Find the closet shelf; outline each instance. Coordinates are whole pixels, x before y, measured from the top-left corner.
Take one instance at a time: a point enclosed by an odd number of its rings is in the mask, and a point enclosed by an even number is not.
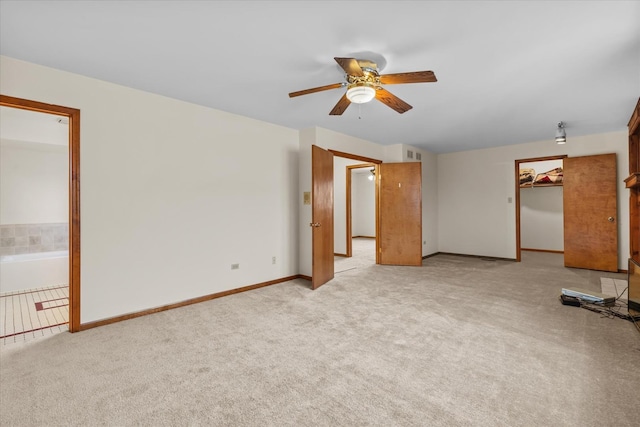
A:
[[[530,183],[522,184],[521,183],[520,188],[532,188],[551,187],[556,187],[561,186],[563,185],[562,181],[557,183],[550,183],[534,184]]]

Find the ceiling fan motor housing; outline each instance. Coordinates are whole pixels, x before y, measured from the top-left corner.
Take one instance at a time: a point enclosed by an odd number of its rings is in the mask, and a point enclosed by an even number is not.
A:
[[[368,102],[375,98],[376,91],[380,86],[380,79],[376,70],[366,67],[362,69],[363,75],[361,76],[351,75],[347,74],[346,77],[348,83],[346,95],[350,102],[359,104]]]

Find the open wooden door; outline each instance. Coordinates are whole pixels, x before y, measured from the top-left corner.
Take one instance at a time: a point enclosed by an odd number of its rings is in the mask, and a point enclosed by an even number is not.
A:
[[[312,145],[312,221],[310,225],[312,229],[312,288],[316,289],[334,278],[334,221],[333,157],[332,153],[314,145]]]
[[[565,267],[571,267],[607,271],[618,271],[617,195],[616,170],[616,154],[601,155],[567,158],[563,161],[564,174],[563,185],[564,225],[564,259]]]
[[[377,263],[387,265],[422,265],[422,243],[421,162],[412,162],[410,163],[383,163],[379,165],[379,211]]]

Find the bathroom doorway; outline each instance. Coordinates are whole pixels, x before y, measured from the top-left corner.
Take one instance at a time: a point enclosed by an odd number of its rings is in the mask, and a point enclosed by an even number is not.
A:
[[[80,324],[80,245],[79,178],[79,110],[70,108],[0,95],[0,111],[2,115],[2,210],[0,214],[2,261],[2,274],[1,301],[5,315],[0,333],[4,340],[19,337],[25,339],[30,335],[35,337],[60,330],[78,331]]]

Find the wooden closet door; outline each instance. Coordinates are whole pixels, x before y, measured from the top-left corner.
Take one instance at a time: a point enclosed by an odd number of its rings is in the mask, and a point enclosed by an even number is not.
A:
[[[602,155],[568,158],[563,161],[564,174],[563,187],[564,223],[564,267],[569,267],[618,272],[618,235],[617,210],[616,153]]]
[[[418,266],[422,265],[422,217],[421,162],[411,162],[409,163],[382,163],[379,167],[380,174],[378,182],[379,188],[379,223],[378,236],[379,248],[377,260],[379,264],[392,265],[407,265]]]

